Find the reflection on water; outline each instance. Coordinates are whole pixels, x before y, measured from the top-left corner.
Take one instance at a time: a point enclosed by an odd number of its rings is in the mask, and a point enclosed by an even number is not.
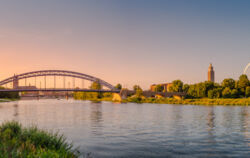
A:
[[[241,130],[242,131],[244,135],[246,140],[247,140],[249,148],[250,146],[250,130],[249,132],[250,125],[249,112],[247,111],[248,109],[248,107],[243,107],[240,112],[241,120],[242,123],[243,121],[242,125]]]
[[[35,124],[42,128],[61,132],[80,149],[82,153],[87,153],[91,152],[93,157],[193,157],[248,157],[250,154],[250,120],[249,115],[250,107],[233,106],[229,107],[223,106],[195,106],[144,104],[135,104],[131,103],[125,104],[115,104],[107,102],[101,103],[92,103],[88,101],[60,100],[23,100],[15,102],[0,103],[0,122],[8,120],[15,120],[19,121],[26,126]]]
[[[14,115],[12,116],[17,117],[18,115],[18,104],[15,104],[13,105],[14,109]]]
[[[215,139],[216,137],[214,136],[215,122],[214,106],[210,106],[212,107],[207,107],[209,108],[208,111],[207,120],[208,130],[209,142],[210,144],[214,144],[216,143],[216,139]]]
[[[91,103],[91,114],[90,112],[91,125],[92,133],[96,135],[101,135],[102,133],[101,134],[102,130],[102,108],[101,103]]]

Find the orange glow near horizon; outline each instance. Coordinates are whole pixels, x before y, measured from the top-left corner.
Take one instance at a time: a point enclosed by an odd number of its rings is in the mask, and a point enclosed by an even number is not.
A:
[[[139,9],[135,9],[133,4],[116,1],[108,2],[63,2],[57,1],[18,2],[0,2],[0,27],[0,80],[18,74],[32,71],[57,69],[58,70],[69,70],[88,74],[102,79],[114,85],[121,83],[124,87],[131,88],[136,84],[145,89],[149,89],[150,85],[156,83],[167,83],[179,78],[186,83],[195,83],[207,80],[207,70],[209,63],[213,63],[215,71],[215,81],[220,82],[225,78],[232,78],[237,79],[242,74],[242,70],[249,61],[249,18],[244,12],[250,12],[248,8],[242,9],[233,16],[228,11],[225,5],[216,5],[219,9],[216,13],[211,11],[210,5],[205,5],[205,2],[201,3],[198,10],[188,3],[182,6],[175,2],[159,2],[138,4]]]

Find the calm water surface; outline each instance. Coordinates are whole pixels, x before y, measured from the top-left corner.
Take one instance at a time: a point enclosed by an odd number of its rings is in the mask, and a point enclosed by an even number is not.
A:
[[[232,107],[218,106],[165,105],[163,104],[136,104],[132,103],[124,104],[116,104],[107,102],[101,103],[92,103],[88,101],[62,100],[23,100],[15,102],[0,103],[0,123],[7,120],[17,120],[26,126],[34,124],[41,128],[56,131],[58,131],[63,134],[78,147],[82,153],[92,153],[91,155],[96,158],[115,157],[125,158],[142,157],[198,157],[250,157],[250,108],[241,106]]]

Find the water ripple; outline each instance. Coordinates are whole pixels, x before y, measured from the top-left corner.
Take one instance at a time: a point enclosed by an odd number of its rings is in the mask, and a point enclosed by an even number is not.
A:
[[[144,104],[136,104],[132,103],[124,104],[115,104],[107,102],[99,103],[92,103],[88,101],[60,100],[23,100],[23,101],[0,103],[0,122],[8,120],[17,120],[26,125],[35,124],[42,128],[55,131],[62,133],[80,149],[82,153],[90,153],[94,157],[108,158],[113,157],[123,158],[126,157],[160,157],[191,157],[249,157],[250,153],[250,120],[249,115],[250,111],[250,107],[200,106],[195,106]]]

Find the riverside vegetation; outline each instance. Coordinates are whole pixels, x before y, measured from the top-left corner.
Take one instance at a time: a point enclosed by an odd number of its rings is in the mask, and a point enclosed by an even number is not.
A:
[[[243,105],[247,106],[250,105],[250,83],[248,77],[245,75],[240,75],[239,80],[235,80],[231,78],[224,79],[221,84],[207,81],[194,84],[185,84],[180,80],[174,80],[171,85],[169,89],[170,92],[186,92],[186,97],[181,99],[167,98],[162,97],[152,98],[154,97],[147,98],[142,95],[142,90],[139,85],[135,85],[133,88],[136,92],[134,96],[130,96],[126,99],[122,100],[122,102],[148,103],[171,104],[180,104],[203,105]],[[79,92],[74,93],[74,98],[83,100],[102,101],[112,101],[112,93],[100,93],[92,92],[94,93]],[[164,92],[164,89],[162,85],[156,85],[155,92]],[[95,82],[89,88],[96,89],[101,89],[101,85]],[[121,84],[118,84],[115,88],[122,89]]]
[[[0,102],[14,101],[20,98],[18,92],[1,92],[0,95]],[[4,87],[0,87],[0,89],[6,89]]]
[[[79,152],[75,149],[73,149],[73,144],[67,143],[65,137],[57,133],[53,133],[42,130],[40,130],[36,127],[24,128],[17,122],[7,122],[3,123],[0,127],[0,157],[3,158],[27,158],[25,157],[32,158],[36,158],[34,157],[41,158],[49,157],[58,158],[74,158],[79,157]]]
[[[166,98],[154,98],[150,97],[150,98],[141,97],[133,96],[135,97],[130,97],[123,101],[126,102],[144,103],[148,103],[165,104],[177,104],[194,105],[241,105],[246,106],[250,105],[250,98],[231,99],[211,99],[207,98],[199,99],[182,99]]]

